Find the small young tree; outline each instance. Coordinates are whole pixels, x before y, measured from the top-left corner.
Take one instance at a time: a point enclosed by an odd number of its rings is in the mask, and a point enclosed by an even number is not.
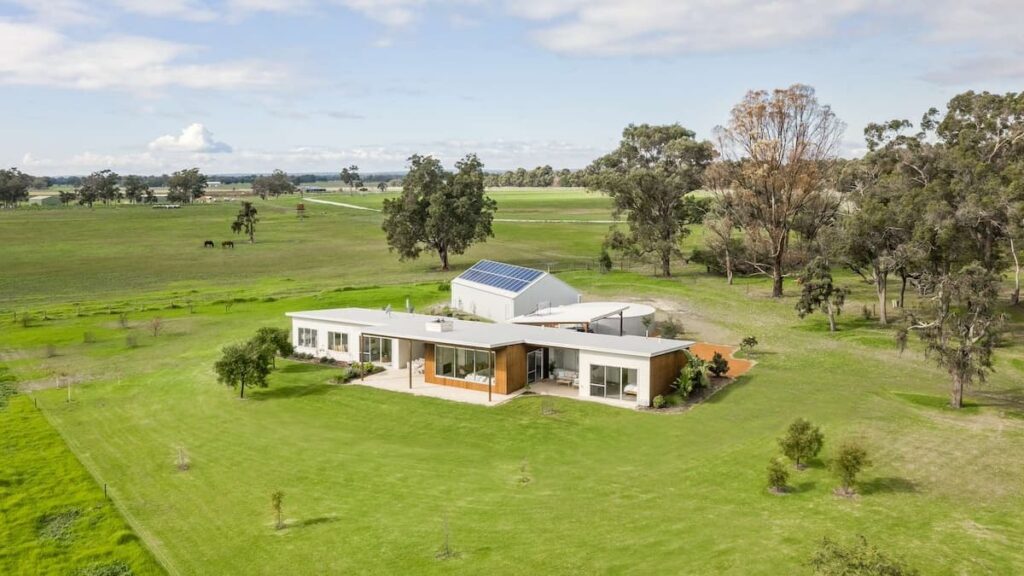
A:
[[[602,247],[598,260],[599,268],[601,273],[607,273],[612,270],[613,264],[611,257],[606,247]]]
[[[808,460],[818,455],[823,445],[824,436],[820,429],[804,418],[798,418],[790,424],[785,435],[777,441],[784,455],[792,461],[797,469],[804,469]]]
[[[918,332],[926,347],[926,353],[941,367],[946,369],[951,379],[950,406],[959,409],[963,404],[964,390],[976,381],[983,383],[992,368],[992,356],[1004,317],[997,310],[999,283],[997,275],[982,268],[975,263],[963,268],[957,273],[948,275],[940,279],[936,288],[934,320],[927,322],[911,318],[910,328]]]
[[[218,381],[232,387],[240,386],[240,398],[244,398],[244,391],[246,386],[267,387],[267,377],[271,369],[268,355],[266,349],[251,341],[244,344],[231,345],[224,348],[221,359],[216,362],[214,368],[218,376]]]
[[[249,237],[250,243],[254,243],[255,226],[258,221],[256,209],[251,202],[244,201],[234,221],[231,225],[232,231],[237,234],[243,233]]]
[[[275,529],[279,530],[284,528],[285,526],[283,519],[283,502],[284,492],[277,490],[271,494],[271,501],[272,507],[275,517]]]
[[[161,317],[153,317],[149,323],[149,327],[153,337],[157,337],[162,329],[163,325],[163,321]]]
[[[845,545],[824,537],[808,563],[815,576],[917,576],[919,572],[897,559],[890,557],[868,543],[864,536],[858,536],[852,544]]]
[[[723,356],[721,353],[716,351],[707,367],[707,370],[716,377],[721,377],[729,371],[729,363]]]
[[[855,493],[855,482],[859,473],[870,464],[866,450],[855,441],[845,441],[838,449],[831,463],[831,469],[840,481],[839,493],[843,495],[851,495]]]
[[[294,350],[290,340],[290,335],[288,330],[282,328],[264,327],[257,330],[256,334],[253,339],[256,344],[266,350],[271,360],[271,366],[276,369],[276,355],[286,357],[292,354]]]
[[[785,466],[781,458],[774,457],[769,463],[767,470],[767,479],[769,491],[776,494],[780,494],[786,492],[788,488],[789,471]]]
[[[801,319],[817,310],[823,310],[828,317],[830,332],[836,332],[835,318],[841,311],[849,290],[834,284],[829,265],[826,259],[817,257],[806,268],[798,281],[802,288],[800,299],[796,305],[796,309]]]

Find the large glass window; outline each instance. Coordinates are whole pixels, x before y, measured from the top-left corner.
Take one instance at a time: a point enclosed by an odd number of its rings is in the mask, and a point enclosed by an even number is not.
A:
[[[317,333],[316,329],[299,327],[297,333],[298,340],[297,344],[299,347],[316,348],[317,344]]]
[[[362,356],[363,360],[369,362],[390,363],[392,360],[392,339],[383,337],[364,335],[362,338]]]
[[[489,351],[443,346],[435,346],[435,374],[440,377],[460,379],[480,383],[488,383],[493,377],[494,353]]]
[[[625,400],[635,400],[637,391],[637,369],[597,365],[590,365],[590,395],[593,396]]]
[[[574,372],[578,372],[578,362],[579,352],[575,350],[559,348],[551,348],[551,358],[555,366],[556,370],[565,370]]]
[[[333,351],[342,352],[348,352],[348,333],[328,332],[327,336],[328,338],[328,348]]]

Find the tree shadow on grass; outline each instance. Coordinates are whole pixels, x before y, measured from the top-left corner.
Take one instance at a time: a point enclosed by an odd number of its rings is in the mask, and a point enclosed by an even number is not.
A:
[[[336,522],[340,519],[335,516],[321,516],[318,517],[294,521],[288,523],[288,528],[300,528]]]
[[[789,492],[795,494],[805,493],[813,491],[817,484],[816,482],[812,481],[804,481],[802,482],[794,482],[790,484],[789,488]]]
[[[858,490],[862,495],[879,494],[886,493],[901,494],[914,493],[918,492],[918,485],[911,480],[905,478],[895,477],[877,477],[859,483]]]
[[[738,390],[748,385],[753,378],[749,373],[738,377],[717,391],[708,398],[704,399],[701,403],[714,404],[728,399],[729,396]]]
[[[314,364],[308,363],[295,362],[291,363],[278,365],[276,372],[290,374],[297,374],[314,372],[322,370],[328,370],[332,368],[336,368],[335,366]]]
[[[278,387],[271,387],[257,390],[247,393],[247,397],[257,401],[277,400],[322,395],[340,389],[338,386],[324,383],[317,383],[319,384],[297,385]]]

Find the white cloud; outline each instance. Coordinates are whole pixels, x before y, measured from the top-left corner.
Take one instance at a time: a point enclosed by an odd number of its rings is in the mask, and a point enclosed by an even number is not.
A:
[[[656,0],[520,0],[509,6],[511,13],[544,24],[534,32],[535,39],[541,46],[560,53],[583,55],[661,54],[716,51],[765,47],[831,35],[842,21],[864,7],[871,0],[835,0],[825,3],[809,0],[779,0],[768,3],[752,0],[721,1],[717,0],[678,0],[671,2]]]
[[[115,5],[126,11],[151,17],[165,17],[200,22],[206,22],[214,20],[218,17],[217,13],[203,2],[192,0],[112,0]]]
[[[149,143],[148,148],[152,151],[160,151],[215,154],[213,153],[229,153],[233,150],[228,144],[214,140],[212,133],[202,123],[193,123],[182,130],[179,136],[175,136],[170,134],[161,136]]]
[[[37,24],[13,23],[0,20],[0,84],[39,85],[92,90],[101,89],[115,89],[145,92],[161,88],[178,86],[199,89],[272,88],[285,82],[287,75],[280,67],[263,62],[248,60],[196,63],[186,60],[199,49],[190,45],[139,36],[120,36],[90,41],[74,40],[51,28]]]

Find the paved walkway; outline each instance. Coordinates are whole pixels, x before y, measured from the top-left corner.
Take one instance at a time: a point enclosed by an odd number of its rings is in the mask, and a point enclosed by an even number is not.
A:
[[[701,342],[693,345],[690,350],[694,355],[703,360],[707,361],[711,360],[715,352],[719,352],[729,363],[729,370],[726,375],[733,378],[740,376],[746,373],[754,366],[755,362],[751,360],[739,358],[734,358],[733,354],[738,350],[738,347],[706,343]]]
[[[359,210],[375,212],[381,212],[381,210],[369,207],[327,200],[312,198],[307,196],[302,198],[304,201],[335,206]]]

